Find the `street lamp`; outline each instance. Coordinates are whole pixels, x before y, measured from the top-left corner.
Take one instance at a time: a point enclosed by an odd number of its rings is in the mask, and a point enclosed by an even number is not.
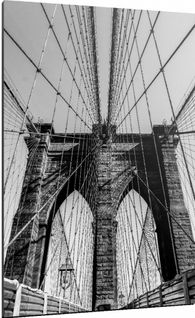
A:
[[[125,297],[122,292],[122,290],[120,294],[119,293],[120,304],[121,308],[124,304],[123,301],[124,296]]]
[[[59,269],[60,275],[60,285],[61,287],[64,291],[71,285],[72,281],[72,275],[74,271],[74,269],[72,265],[71,261],[69,257],[68,258],[67,256],[66,261],[64,264],[63,263]]]

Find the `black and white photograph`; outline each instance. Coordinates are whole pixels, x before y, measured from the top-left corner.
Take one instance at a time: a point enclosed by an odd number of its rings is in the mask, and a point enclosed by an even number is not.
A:
[[[2,251],[3,276],[2,281],[3,317],[22,317],[110,311],[133,316],[137,309],[180,306],[187,307],[195,305],[195,12],[171,12],[158,10],[115,7],[103,7],[101,2],[96,6],[64,3],[58,3],[11,1],[4,1],[2,8],[2,34],[3,38],[2,59],[2,104],[3,202],[2,225],[3,234]]]

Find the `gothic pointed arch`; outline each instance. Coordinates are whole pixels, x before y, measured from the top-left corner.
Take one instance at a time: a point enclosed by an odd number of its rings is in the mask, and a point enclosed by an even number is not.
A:
[[[93,215],[89,205],[83,196],[77,190],[73,190],[63,201],[60,206],[56,205],[53,205],[48,220],[46,238],[44,246],[42,263],[39,287],[54,296],[65,298],[72,302],[79,304],[81,300],[90,308],[92,296],[93,262]],[[68,273],[66,278],[62,278],[66,271]],[[85,272],[81,269],[85,267],[89,268]],[[87,286],[84,293],[84,285]],[[68,282],[68,275],[70,276]]]
[[[118,304],[122,307],[130,301],[145,293],[149,290],[151,290],[159,286],[162,280],[161,270],[159,256],[159,252],[156,231],[156,226],[153,215],[146,202],[135,190],[131,189],[124,197],[119,206],[117,212],[116,220],[117,222],[117,236],[116,240],[117,244],[116,254],[117,266],[117,284]]]
[[[161,263],[161,267],[163,279],[166,281],[174,278],[176,274],[176,261],[174,255],[174,247],[172,239],[172,231],[169,219],[169,214],[165,206],[153,192],[149,189],[147,187],[143,182],[139,182],[139,177],[134,176],[127,185],[126,187],[120,195],[118,202],[118,208],[127,194],[132,190],[136,191],[145,201],[152,212],[155,221],[156,227],[157,238],[158,240],[159,252]]]

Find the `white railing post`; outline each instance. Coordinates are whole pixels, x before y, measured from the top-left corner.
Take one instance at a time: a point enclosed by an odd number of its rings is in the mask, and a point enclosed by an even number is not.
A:
[[[59,313],[61,313],[61,301],[62,301],[60,297],[59,299]]]
[[[47,314],[47,294],[48,293],[44,292],[44,301],[43,314]]]
[[[18,286],[16,292],[15,302],[14,305],[13,316],[19,316],[20,314],[21,297],[22,295],[22,284],[18,284]]]

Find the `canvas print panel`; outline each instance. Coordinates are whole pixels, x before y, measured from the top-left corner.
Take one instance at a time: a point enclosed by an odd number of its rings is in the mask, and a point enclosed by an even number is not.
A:
[[[195,303],[195,125],[195,83],[194,79],[195,71],[194,55],[195,51],[195,16],[191,14],[54,4],[5,1],[3,5],[3,87],[4,219],[4,316],[27,316],[49,314],[185,305]]]

